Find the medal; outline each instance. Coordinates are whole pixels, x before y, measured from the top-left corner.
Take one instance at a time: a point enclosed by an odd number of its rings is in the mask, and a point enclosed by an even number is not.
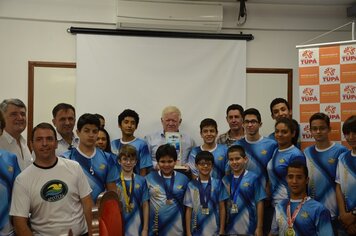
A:
[[[202,210],[202,214],[205,215],[209,215],[209,208],[205,208],[203,207],[201,208]]]
[[[160,173],[162,184],[164,188],[166,195],[166,205],[172,205],[173,203],[173,197],[174,199],[173,193],[175,177],[175,173],[173,172],[171,177],[169,181],[170,181],[169,185],[167,184],[165,179],[162,173],[160,171]]]
[[[238,205],[233,203],[231,207],[231,213],[234,214],[238,213]]]
[[[288,228],[285,233],[285,236],[295,236],[296,234],[293,228],[288,227]]]
[[[134,193],[133,189],[134,183],[134,174],[132,174],[131,179],[129,186],[127,186],[124,177],[123,173],[122,171],[120,175],[121,183],[123,191],[125,206],[126,213],[130,213],[133,211],[134,207],[134,203],[132,202]]]

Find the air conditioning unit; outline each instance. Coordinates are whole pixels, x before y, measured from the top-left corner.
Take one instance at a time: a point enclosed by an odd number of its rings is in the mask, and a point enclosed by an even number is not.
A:
[[[118,0],[117,11],[117,28],[120,29],[155,30],[170,31],[177,31],[190,32],[195,31],[216,32],[221,31],[223,19],[223,7],[221,3],[209,3],[186,1],[158,1]]]

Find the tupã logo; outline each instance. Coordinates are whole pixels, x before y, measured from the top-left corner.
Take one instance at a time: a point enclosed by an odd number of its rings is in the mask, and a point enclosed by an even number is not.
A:
[[[342,94],[343,99],[346,100],[356,100],[356,86],[352,85],[349,85],[345,86],[344,90],[344,94]]]
[[[336,75],[336,69],[331,67],[327,67],[323,72],[324,75],[322,76],[323,82],[339,82],[340,80],[338,75]]]
[[[303,129],[302,134],[302,139],[311,139],[312,137],[310,131],[310,127],[308,123]]]
[[[303,96],[301,98],[303,103],[304,102],[311,102],[318,101],[317,97],[314,94],[313,96],[314,90],[313,88],[305,88],[303,91]]]
[[[346,62],[355,61],[356,61],[356,57],[355,52],[356,54],[356,48],[351,46],[346,47],[343,51],[344,54],[346,54],[342,56],[342,61]]]
[[[328,115],[331,120],[338,120],[340,119],[340,115],[336,113],[337,109],[336,106],[332,105],[327,105],[329,106],[326,106],[324,110]]]
[[[307,50],[303,51],[302,55],[303,59],[301,59],[301,64],[303,65],[316,64],[317,62],[318,61],[314,58],[313,57],[314,52],[310,50]]]

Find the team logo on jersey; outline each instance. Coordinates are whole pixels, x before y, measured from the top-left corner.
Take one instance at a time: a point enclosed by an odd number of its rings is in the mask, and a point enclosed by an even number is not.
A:
[[[139,189],[140,187],[139,183],[138,185],[137,183],[135,186],[136,189]]]
[[[266,155],[267,154],[267,150],[262,150],[261,153],[261,155]]]
[[[58,201],[62,199],[67,195],[68,191],[68,186],[63,181],[59,180],[50,180],[42,187],[41,192],[41,196],[43,200],[50,202],[54,202]]]
[[[221,155],[220,157],[218,157],[219,162],[220,161],[224,159]]]
[[[280,159],[279,162],[280,163],[285,163],[285,160],[284,159]]]
[[[245,187],[249,187],[250,185],[250,183],[246,182],[242,185]]]
[[[106,166],[105,164],[100,164],[99,168],[100,170],[104,170]]]
[[[8,166],[8,172],[13,172],[14,170],[13,166]]]
[[[305,211],[303,211],[301,215],[301,217],[306,218],[308,218],[309,214]]]
[[[330,164],[334,164],[336,161],[336,159],[332,157],[328,159],[328,163]]]

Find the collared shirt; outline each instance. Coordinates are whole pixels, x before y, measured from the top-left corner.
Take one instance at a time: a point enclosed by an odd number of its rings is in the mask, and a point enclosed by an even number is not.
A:
[[[230,132],[231,130],[227,131],[226,133],[222,134],[218,137],[217,142],[219,144],[225,144],[229,147],[232,146],[233,143],[244,137],[245,136],[242,136],[238,139],[233,138],[230,136]]]
[[[13,153],[17,156],[17,160],[20,168],[22,172],[26,167],[27,167],[32,164],[33,160],[32,154],[31,153],[27,145],[27,143],[21,134],[20,139],[20,144],[19,146],[16,140],[16,139],[12,137],[9,133],[4,130],[3,133],[0,138],[0,149],[6,150],[9,152]]]
[[[60,156],[65,152],[73,148],[74,148],[78,147],[79,143],[79,137],[74,133],[73,132],[72,143],[69,145],[63,137],[57,132],[58,147],[57,147],[56,151],[56,155],[59,156]]]
[[[150,153],[152,157],[152,161],[154,168],[157,164],[156,157],[156,152],[159,146],[160,146],[167,143],[166,140],[163,130],[146,136],[145,137],[149,150]],[[181,164],[184,164],[188,162],[188,156],[191,150],[195,145],[194,141],[191,137],[184,133],[180,133],[181,135],[181,158],[182,156]]]

